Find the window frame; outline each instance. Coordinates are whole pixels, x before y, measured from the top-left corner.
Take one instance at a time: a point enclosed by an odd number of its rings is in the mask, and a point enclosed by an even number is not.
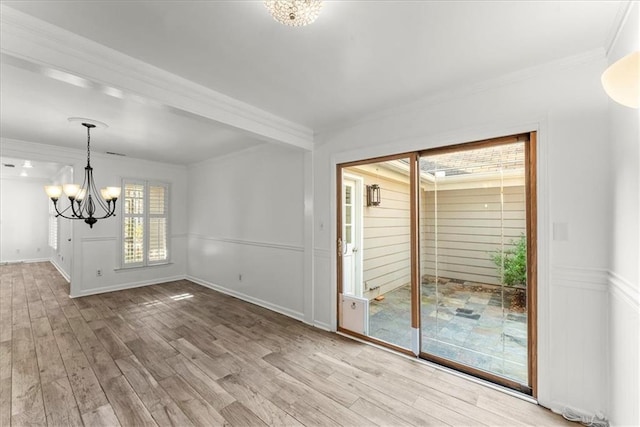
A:
[[[170,215],[170,196],[171,188],[170,183],[161,181],[132,178],[123,178],[121,183],[123,196],[120,205],[121,220],[120,223],[120,268],[125,269],[142,268],[168,264],[171,262],[170,231],[171,224]],[[143,218],[143,258],[141,262],[125,262],[125,226],[126,218],[134,218],[136,217]],[[150,223],[152,218],[166,218],[166,237],[165,235],[166,254],[165,259],[154,261],[149,261]],[[143,214],[125,214],[126,185],[143,185]],[[163,187],[165,191],[165,197],[164,204],[165,214],[150,214],[150,187]]]

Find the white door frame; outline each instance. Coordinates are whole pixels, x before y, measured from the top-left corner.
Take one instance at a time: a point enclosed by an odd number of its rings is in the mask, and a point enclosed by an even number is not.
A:
[[[353,295],[359,297],[363,297],[364,288],[363,277],[363,207],[364,200],[363,197],[364,179],[360,176],[345,173],[342,180],[344,189],[345,184],[350,181],[353,183],[353,207],[352,216],[353,238],[351,244],[344,243],[344,250],[347,254],[343,253],[343,261],[345,255],[350,255],[353,257]],[[344,204],[344,194],[341,202]],[[343,282],[343,292],[346,290]],[[343,216],[345,211],[343,207]],[[343,228],[344,226],[344,217],[343,219]]]

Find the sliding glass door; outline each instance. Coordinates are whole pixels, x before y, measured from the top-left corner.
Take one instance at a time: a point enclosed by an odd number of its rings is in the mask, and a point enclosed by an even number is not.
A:
[[[340,258],[342,269],[342,287],[341,304],[343,316],[341,326],[359,331],[372,338],[403,349],[411,349],[411,319],[412,265],[411,254],[412,218],[410,157],[400,157],[377,162],[368,162],[345,167],[341,170],[342,190],[341,219],[342,217]],[[363,322],[363,327],[353,326],[352,321]]]
[[[424,152],[419,161],[420,176],[419,193],[420,199],[421,303],[421,352],[424,357],[457,365],[502,378],[520,386],[529,384],[528,372],[527,259],[527,223],[525,141],[515,141],[471,148],[461,147],[441,153]]]
[[[535,395],[535,278],[536,264],[535,225],[535,133],[532,133],[338,165],[338,326],[341,331]]]

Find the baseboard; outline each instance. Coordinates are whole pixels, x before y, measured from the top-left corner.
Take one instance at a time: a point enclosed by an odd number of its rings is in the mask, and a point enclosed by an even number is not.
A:
[[[31,259],[13,260],[8,261],[0,260],[0,264],[4,265],[26,263],[33,263],[46,262],[50,261],[50,258],[39,258],[35,259]]]
[[[304,315],[303,313],[280,306],[261,299],[250,296],[207,281],[202,279],[191,276],[187,276],[186,279],[200,285],[227,295],[229,295],[250,303],[257,305],[300,321],[304,323]]]
[[[49,261],[56,269],[67,282],[68,283],[72,282],[71,281],[71,277],[63,270],[61,266],[60,267],[53,257]]]
[[[336,331],[332,330],[331,325],[324,322],[316,321],[315,321],[311,324],[315,327],[329,332],[334,332]]]
[[[159,278],[137,282],[121,284],[91,289],[83,290],[78,294],[71,294],[69,298],[75,298],[111,292],[124,290],[164,283],[182,280],[187,278],[183,275],[170,277]]]

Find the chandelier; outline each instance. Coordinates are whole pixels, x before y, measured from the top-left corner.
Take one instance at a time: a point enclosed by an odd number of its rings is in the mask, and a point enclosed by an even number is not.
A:
[[[90,130],[97,126],[93,123],[89,123],[89,120],[81,119],[83,124],[87,129],[87,165],[85,168],[84,180],[82,186],[75,184],[70,184],[45,186],[45,191],[52,201],[57,215],[67,219],[82,220],[92,228],[95,223],[100,219],[104,219],[115,215],[116,202],[121,192],[121,187],[107,187],[100,190],[100,195],[96,195],[97,189],[93,176],[93,169],[90,164]],[[70,205],[61,211],[59,210],[58,201],[63,192],[68,197]],[[80,121],[77,119],[73,118],[68,121]],[[96,212],[98,207],[104,212]],[[71,209],[70,214],[64,214]]]
[[[322,7],[322,0],[265,0],[264,3],[274,19],[282,24],[290,26],[304,26],[310,24],[316,20]]]

